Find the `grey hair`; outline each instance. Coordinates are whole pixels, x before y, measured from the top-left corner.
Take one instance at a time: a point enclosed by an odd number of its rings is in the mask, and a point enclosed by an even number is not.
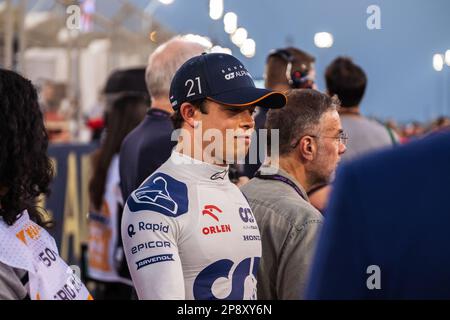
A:
[[[339,99],[335,96],[331,97],[326,94],[320,92],[312,89],[292,89],[287,96],[287,102],[286,106],[280,109],[271,109],[267,115],[266,126],[270,135],[270,129],[279,129],[279,154],[280,156],[289,154],[293,149],[293,143],[302,136],[307,134],[311,134],[311,130],[315,129],[319,124],[322,117],[326,112],[337,109],[340,105]]]
[[[185,39],[183,36],[176,36],[159,46],[149,57],[145,75],[147,88],[152,98],[169,98],[170,85],[174,75],[181,65],[189,59],[202,53],[209,49],[196,42]]]

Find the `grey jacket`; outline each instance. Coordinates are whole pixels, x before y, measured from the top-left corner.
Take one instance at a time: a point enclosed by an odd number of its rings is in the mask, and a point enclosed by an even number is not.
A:
[[[291,176],[284,171],[280,169],[276,173],[287,178],[296,184],[300,191],[300,196],[293,187],[281,181],[254,178],[241,188],[248,201],[255,216],[261,234],[262,246],[262,256],[257,277],[257,293],[258,299],[270,300],[277,299],[283,300],[292,299],[303,299],[304,292],[319,230],[323,220],[321,213],[310,204],[306,193],[301,185]],[[262,167],[261,171],[265,172],[266,168]]]
[[[11,267],[7,265],[0,262],[0,300],[20,300],[28,298],[28,293],[26,287],[28,283],[27,274],[26,270],[16,269]]]

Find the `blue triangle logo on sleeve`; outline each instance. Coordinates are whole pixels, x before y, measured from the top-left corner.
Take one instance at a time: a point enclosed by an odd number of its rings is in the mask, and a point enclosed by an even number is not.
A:
[[[188,212],[188,197],[187,186],[183,183],[173,178],[166,174],[158,172],[153,175],[141,186],[133,192],[127,200],[127,204],[131,212],[146,211],[154,211],[170,217],[176,217]]]

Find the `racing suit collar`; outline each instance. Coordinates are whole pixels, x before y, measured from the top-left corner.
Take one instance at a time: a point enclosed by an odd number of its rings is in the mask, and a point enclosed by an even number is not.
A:
[[[180,153],[174,150],[171,155],[171,159],[172,163],[176,165],[178,169],[178,172],[189,177],[199,181],[214,183],[230,182],[228,174],[229,166],[220,166],[201,161]]]

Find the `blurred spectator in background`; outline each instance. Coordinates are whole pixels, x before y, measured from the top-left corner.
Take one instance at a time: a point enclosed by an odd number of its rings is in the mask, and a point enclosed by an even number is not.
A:
[[[402,130],[398,123],[394,119],[390,119],[386,121],[385,125],[388,129],[391,134],[393,135],[394,139],[397,139],[399,144],[405,143],[406,141],[404,140]]]
[[[200,54],[207,49],[201,45],[178,36],[161,45],[150,55],[145,76],[148,91],[151,96],[151,107],[141,124],[128,135],[122,145],[120,152],[120,172],[122,196],[125,201],[132,192],[139,187],[141,183],[170,157],[171,151],[178,141],[171,141],[171,135],[174,127],[170,118],[173,111],[169,98],[169,93],[171,81],[178,68],[186,61],[192,57]]]
[[[66,85],[58,83],[48,80],[44,80],[40,94],[40,107],[43,113],[45,126],[48,133],[50,142],[68,142],[72,139],[70,127],[70,116],[72,115],[65,99],[66,93]]]
[[[348,145],[346,154],[342,157],[343,161],[349,160],[374,150],[395,144],[397,140],[385,126],[373,120],[371,120],[363,116],[360,111],[360,104],[365,92],[367,82],[367,78],[365,72],[349,58],[343,57],[338,57],[327,67],[325,75],[327,90],[330,95],[337,95],[341,102],[341,107],[339,111],[343,127],[349,137]]]
[[[422,137],[426,131],[424,126],[419,122],[418,121],[414,121],[405,125],[403,131],[403,135],[405,142],[408,142],[412,140],[417,139]]]
[[[437,133],[444,131],[450,130],[450,118],[447,116],[441,116],[436,119],[428,123],[422,123],[418,121],[413,121],[399,125],[395,121],[391,119],[386,122],[386,126],[390,128],[399,138],[399,142],[402,144],[409,142]]]
[[[323,217],[309,202],[307,194],[314,186],[328,183],[336,167],[341,155],[345,152],[345,138],[337,111],[338,99],[330,97],[315,90],[294,89],[287,95],[287,105],[279,110],[268,111],[266,126],[269,130],[279,129],[279,168],[271,166],[266,162],[251,180],[241,189],[249,202],[261,233],[262,255],[257,278],[257,294],[259,299],[298,299],[303,297],[305,287],[315,245]]]
[[[450,117],[444,116],[442,116],[438,118],[432,123],[431,130],[433,132],[450,130]]]
[[[103,117],[99,118],[101,117],[91,118],[87,119],[86,124],[87,127],[90,131],[90,140],[93,142],[99,142],[101,139],[103,131],[105,127],[104,119],[104,115]]]
[[[104,123],[104,114],[105,110],[106,99],[104,91],[104,88],[97,93],[97,101],[93,104],[89,110],[89,112],[84,115],[85,123],[86,126],[89,131],[88,136],[90,141],[100,141],[102,133],[104,129],[105,124]]]
[[[39,96],[39,103],[42,113],[44,113],[49,110],[54,110],[58,109],[58,103],[56,97],[55,88],[53,84],[54,83],[49,80],[43,80],[43,81],[40,87]]]
[[[105,115],[105,131],[104,138],[99,149],[92,156],[93,175],[89,184],[90,207],[89,218],[89,241],[88,262],[89,278],[95,282],[94,298],[99,299],[131,299],[132,284],[127,276],[127,272],[120,269],[124,258],[120,230],[120,225],[123,202],[120,190],[119,169],[119,152],[121,144],[126,135],[140,123],[144,117],[149,104],[149,98],[145,83],[145,68],[117,71],[111,74],[107,82],[104,92],[107,101]]]
[[[315,78],[316,74],[315,67],[315,57],[306,52],[294,47],[286,47],[288,48],[277,49],[270,52],[267,58],[266,62],[264,78],[265,82],[265,88],[277,91],[285,92],[291,89],[297,89],[301,88],[308,89],[316,89]],[[264,127],[268,110],[264,108],[257,108],[257,113],[255,117],[255,131],[252,140],[252,144],[249,153],[246,158],[246,164],[243,170],[243,175],[252,178],[265,159],[259,159],[259,153],[265,154],[265,146],[259,146],[258,131]],[[258,155],[255,163],[250,155],[253,153]],[[249,164],[249,160],[253,162]]]

